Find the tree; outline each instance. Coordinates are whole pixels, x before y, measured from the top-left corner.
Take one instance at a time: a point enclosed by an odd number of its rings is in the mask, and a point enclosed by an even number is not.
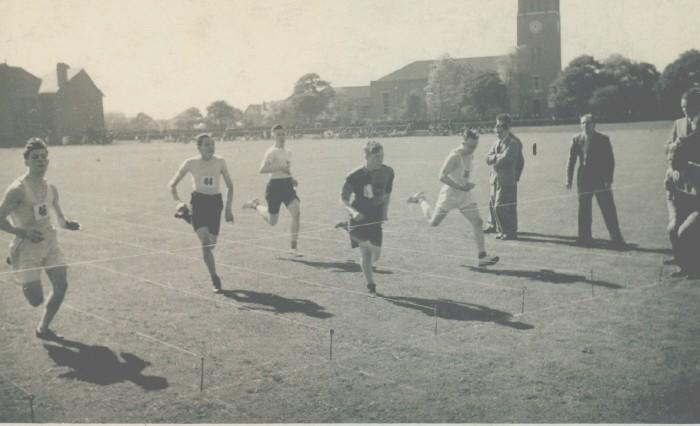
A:
[[[602,64],[589,55],[584,55],[576,58],[564,69],[550,87],[549,102],[552,105],[556,115],[567,117],[578,115],[587,112],[589,105],[589,101],[594,91],[602,86],[606,83]]]
[[[467,107],[475,113],[477,119],[481,120],[493,117],[499,113],[508,110],[508,89],[504,83],[496,72],[491,71],[489,72],[482,72],[466,82],[462,106]]]
[[[104,117],[105,119],[105,128],[109,131],[113,132],[118,131],[124,131],[129,129],[130,124],[128,119],[125,114],[118,112],[107,112]]]
[[[691,87],[696,86],[700,86],[700,51],[693,49],[682,53],[679,58],[667,66],[664,70],[654,88],[655,93],[660,102],[660,107],[667,118],[681,116],[680,103],[681,94]]]
[[[174,118],[174,125],[176,129],[181,130],[193,130],[198,125],[204,121],[204,119],[199,109],[195,107],[191,107],[179,114]]]
[[[147,114],[140,111],[135,117],[130,120],[130,125],[132,130],[139,131],[157,130],[158,126],[154,119]]]
[[[589,100],[590,110],[597,115],[602,117],[619,119],[623,117],[627,107],[622,89],[617,84],[610,84],[594,90]]]
[[[263,115],[265,121],[267,125],[282,124],[286,126],[291,125],[294,119],[294,112],[288,100],[282,100],[278,101],[274,101],[264,102]]]
[[[302,117],[307,124],[312,122],[319,114],[324,111],[334,97],[334,91],[329,82],[321,79],[317,73],[308,73],[299,78],[294,87],[293,93],[288,99],[294,111],[298,116]]]
[[[427,105],[425,99],[420,94],[413,91],[406,98],[402,107],[401,114],[402,120],[414,121],[423,120],[427,117]]]
[[[461,107],[465,82],[469,73],[461,64],[446,54],[438,59],[430,73],[426,87],[425,86],[427,110],[429,118],[434,120],[457,119],[461,118]]]
[[[521,100],[522,96],[521,89],[522,82],[525,77],[522,70],[525,69],[525,60],[527,53],[527,48],[523,46],[513,47],[508,54],[503,56],[498,59],[498,74],[506,87],[508,104],[508,109],[516,113],[522,109]]]
[[[242,116],[242,111],[241,111],[230,105],[225,100],[219,100],[211,103],[207,108],[207,114],[205,120],[209,128],[217,130],[223,130],[227,128],[235,126],[235,124]]]
[[[603,61],[602,80],[607,81],[607,85],[601,87],[594,92],[590,100],[591,106],[602,106],[606,111],[606,116],[631,119],[643,119],[655,117],[658,111],[658,104],[653,89],[659,77],[659,73],[653,65],[646,63],[640,63],[634,62],[621,55],[617,54],[609,57]],[[596,95],[597,91],[605,88],[610,85],[615,86],[616,90],[612,91],[609,87]],[[610,99],[603,101],[603,99],[614,94],[620,99]]]

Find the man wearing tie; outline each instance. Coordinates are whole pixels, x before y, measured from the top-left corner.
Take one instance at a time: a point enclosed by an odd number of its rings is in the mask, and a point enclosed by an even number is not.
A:
[[[580,121],[583,132],[573,137],[571,144],[567,170],[567,180],[566,187],[570,190],[572,186],[573,174],[577,161],[579,164],[577,174],[577,185],[579,205],[578,218],[578,235],[577,244],[585,246],[591,244],[592,240],[591,228],[592,222],[592,201],[594,194],[600,208],[607,228],[613,243],[612,248],[623,249],[626,245],[619,228],[618,220],[611,187],[613,181],[614,167],[614,157],[612,147],[608,136],[595,131],[595,123],[592,114],[582,115]]]
[[[669,148],[681,138],[685,138],[693,132],[692,116],[700,112],[700,87],[692,87],[683,93],[681,100],[681,108],[685,116],[674,121],[667,143],[667,155],[670,155]],[[678,206],[673,197],[667,197],[667,207],[669,218],[668,230],[674,258],[665,260],[663,264],[677,264],[677,259],[678,249],[677,245],[678,241],[678,228],[683,222],[684,218],[679,216]]]
[[[497,239],[510,240],[517,239],[518,224],[517,219],[517,186],[524,167],[524,157],[522,151],[522,142],[512,134],[510,129],[512,120],[509,114],[498,114],[495,129],[498,139],[488,153],[486,161],[492,168],[490,181],[491,187],[489,204],[491,215],[489,226],[483,233],[491,233],[498,232]]]
[[[700,87],[692,87],[683,93],[681,100],[681,108],[685,116],[674,121],[667,143],[667,146],[677,141],[681,137],[687,136],[692,132],[690,115],[689,110],[693,110],[697,108],[695,104],[700,94]]]

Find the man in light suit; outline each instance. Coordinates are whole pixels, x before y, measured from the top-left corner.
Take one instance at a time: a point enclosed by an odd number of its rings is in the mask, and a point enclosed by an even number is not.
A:
[[[512,120],[509,114],[498,114],[495,129],[499,139],[491,148],[487,156],[486,163],[492,167],[490,183],[491,189],[489,206],[491,214],[490,226],[483,232],[488,233],[498,232],[497,239],[510,240],[517,239],[517,185],[524,166],[524,157],[522,151],[522,142],[512,134],[510,130]]]
[[[667,156],[669,152],[670,145],[676,142],[681,138],[685,138],[692,133],[692,116],[700,112],[700,87],[693,87],[683,93],[681,100],[681,108],[685,116],[674,121],[667,144]],[[673,197],[667,197],[667,207],[669,218],[669,223],[667,228],[674,258],[665,260],[663,264],[676,264],[678,252],[678,228],[683,221],[679,216],[678,206]]]
[[[678,138],[687,136],[692,133],[691,124],[691,119],[689,109],[692,110],[697,109],[698,105],[695,105],[700,94],[700,87],[692,87],[683,93],[681,100],[681,108],[685,116],[674,121],[669,137],[667,141],[667,146],[677,141]]]
[[[585,246],[590,245],[592,241],[591,227],[592,223],[592,201],[594,194],[600,208],[615,249],[625,249],[626,244],[620,232],[617,214],[611,187],[612,186],[615,163],[612,147],[608,136],[595,131],[595,122],[591,114],[584,114],[580,120],[582,132],[573,137],[570,148],[570,153],[568,161],[566,187],[570,190],[572,186],[573,174],[577,162],[579,163],[577,174],[577,185],[579,205],[578,218],[578,235],[577,244]]]

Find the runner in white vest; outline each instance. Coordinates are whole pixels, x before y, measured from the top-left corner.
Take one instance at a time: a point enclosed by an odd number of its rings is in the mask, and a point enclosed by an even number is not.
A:
[[[54,215],[57,223],[65,229],[74,230],[80,229],[80,224],[66,219],[60,207],[58,192],[55,186],[48,184],[44,177],[49,165],[47,145],[40,138],[32,138],[27,143],[24,152],[25,163],[28,169],[26,174],[18,178],[8,187],[0,204],[0,229],[16,236],[10,245],[10,261],[18,284],[22,286],[24,295],[32,306],[37,306],[44,302],[40,271],[45,270],[52,285],[52,290],[35,333],[37,337],[49,340],[63,339],[48,327],[59,309],[67,289],[67,267],[57,239],[57,233],[52,220]]]
[[[409,203],[419,204],[426,218],[431,226],[438,226],[450,211],[457,209],[472,225],[478,256],[476,265],[480,267],[490,266],[498,262],[499,258],[495,256],[489,256],[486,251],[482,226],[483,221],[479,213],[477,204],[473,199],[471,191],[475,185],[469,181],[473,163],[473,154],[478,145],[478,134],[471,130],[467,130],[464,135],[460,146],[452,150],[445,160],[440,172],[440,180],[443,184],[434,211],[431,212],[431,208],[423,192],[419,192],[407,199]]]

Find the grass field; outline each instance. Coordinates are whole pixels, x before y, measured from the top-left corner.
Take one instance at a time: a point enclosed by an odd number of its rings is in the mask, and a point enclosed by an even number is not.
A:
[[[169,422],[700,422],[700,283],[671,277],[672,268],[662,266],[668,247],[663,186],[664,148],[669,122],[598,126],[612,138],[617,162],[614,193],[623,233],[633,249],[623,252],[575,247],[577,201],[563,186],[569,139],[578,127],[516,129],[526,148],[526,166],[519,190],[520,242],[487,239],[488,250],[501,256],[501,263],[485,271],[469,268],[475,257],[470,225],[455,212],[439,228],[429,229],[415,205],[406,205],[405,197],[421,189],[434,201],[440,186],[436,176],[445,154],[458,142],[455,137],[385,139],[385,162],[396,170],[396,178],[377,281],[379,297],[367,295],[357,261],[344,233],[331,228],[343,216],[338,199],[345,173],[361,163],[363,140],[289,140],[302,206],[301,258],[287,255],[289,218],[283,210],[279,226],[271,228],[240,204],[263,193],[265,178],[256,171],[268,141],[219,143],[216,152],[226,158],[235,183],[234,225],[223,225],[216,256],[226,293],[212,294],[196,237],[189,227],[174,218],[167,183],[183,159],[196,153],[195,145],[155,143],[52,147],[48,179],[59,187],[64,212],[84,224],[82,232],[59,231],[62,248],[70,263],[68,297],[52,326],[69,340],[63,344],[42,342],[32,335],[41,310],[28,306],[4,264],[0,268],[0,422],[30,421],[28,394],[34,395],[33,406],[37,422]],[[484,135],[476,154],[476,195],[485,218],[488,195],[488,168],[482,160],[495,136]],[[20,150],[0,150],[0,183],[4,187],[24,171]],[[594,238],[608,239],[597,204],[594,208]],[[189,192],[189,177],[180,187],[180,194]],[[328,359],[333,329],[333,360]],[[533,157],[531,147],[536,141],[539,153]],[[204,392],[200,391],[202,357]]]

